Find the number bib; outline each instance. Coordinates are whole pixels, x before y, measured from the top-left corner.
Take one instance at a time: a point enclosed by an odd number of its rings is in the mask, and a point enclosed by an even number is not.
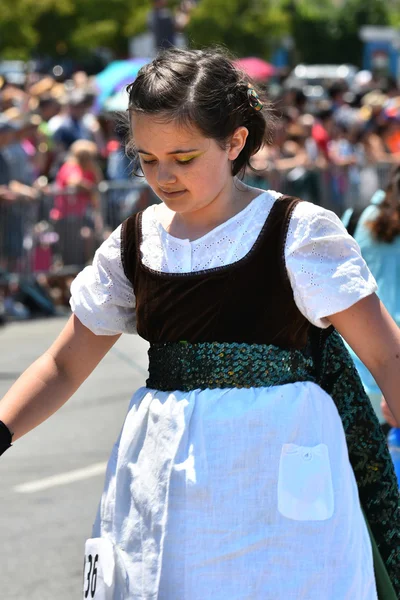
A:
[[[102,600],[113,600],[114,587],[115,581],[115,561],[114,548],[111,542],[104,538],[93,538],[86,541],[85,548],[83,591],[83,600],[89,599]]]

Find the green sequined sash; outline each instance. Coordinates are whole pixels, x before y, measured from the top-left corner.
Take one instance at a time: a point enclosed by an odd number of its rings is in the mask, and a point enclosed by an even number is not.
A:
[[[149,351],[149,378],[146,385],[150,388],[164,391],[238,387],[266,387],[302,381],[311,381],[319,384],[334,400],[342,421],[346,437],[350,460],[356,478],[361,502],[366,518],[395,591],[400,598],[400,499],[396,477],[386,441],[352,360],[339,334],[334,330],[324,334],[315,329],[306,350],[286,350],[270,345],[252,345],[236,343],[179,343],[151,344]],[[387,600],[380,593],[380,600]]]
[[[229,343],[200,343],[192,344],[185,342],[175,343],[151,344],[149,351],[149,378],[146,383],[149,388],[165,391],[190,391],[196,389],[235,388],[266,387],[301,381],[316,381],[313,359],[300,350],[284,350],[272,345]]]

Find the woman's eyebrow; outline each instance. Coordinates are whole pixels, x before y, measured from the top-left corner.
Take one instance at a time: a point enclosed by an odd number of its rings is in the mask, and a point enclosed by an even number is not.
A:
[[[180,154],[186,154],[199,151],[199,149],[185,149],[187,150],[181,149],[177,149],[173,151],[166,154],[169,154],[167,155]],[[146,151],[147,150],[137,148],[137,152],[141,154],[150,155],[152,155],[153,154]]]

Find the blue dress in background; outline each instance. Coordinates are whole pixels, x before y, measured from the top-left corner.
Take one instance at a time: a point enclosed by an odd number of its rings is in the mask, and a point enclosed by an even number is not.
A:
[[[400,235],[390,243],[379,241],[374,238],[368,224],[378,216],[380,203],[384,200],[386,193],[382,190],[378,190],[373,196],[370,204],[362,213],[353,236],[361,248],[361,253],[377,283],[379,297],[396,323],[400,327]],[[381,422],[384,420],[381,413],[380,406],[381,391],[369,371],[353,351],[349,348],[351,354],[362,380],[363,384],[378,415]],[[352,209],[347,209],[342,218],[343,225],[347,226],[352,213]]]

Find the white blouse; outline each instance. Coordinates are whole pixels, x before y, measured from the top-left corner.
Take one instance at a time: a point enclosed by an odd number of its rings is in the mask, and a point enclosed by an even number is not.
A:
[[[303,315],[312,323],[323,328],[329,325],[327,316],[346,309],[377,290],[376,283],[361,255],[359,247],[334,213],[308,202],[300,202],[293,211],[288,232],[285,249],[285,261],[296,304]],[[239,213],[197,240],[178,239],[167,233],[156,218],[155,206],[150,206],[143,214],[141,251],[143,263],[154,270],[174,273],[193,272],[231,264],[239,260],[249,252],[257,238],[273,204],[280,194],[274,191],[268,191],[261,194]],[[131,284],[124,274],[121,259],[121,226],[119,226],[97,250],[92,265],[88,266],[76,277],[71,287],[71,308],[84,325],[98,335],[112,335],[120,333],[133,333],[135,329],[134,307],[135,299]]]

